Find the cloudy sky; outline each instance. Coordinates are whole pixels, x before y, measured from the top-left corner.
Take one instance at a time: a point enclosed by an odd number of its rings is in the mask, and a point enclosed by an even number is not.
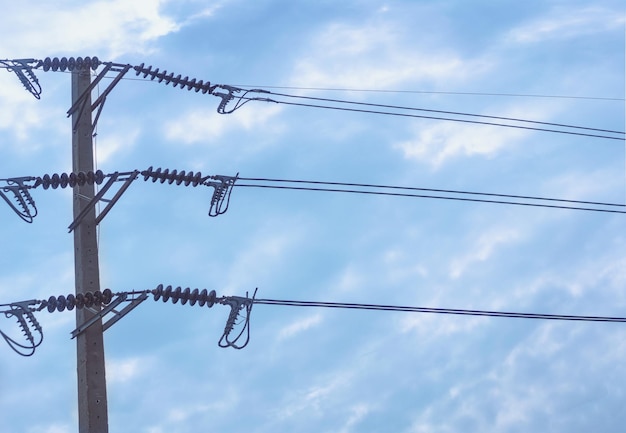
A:
[[[105,333],[110,432],[183,433],[202,431],[259,432],[621,432],[626,421],[626,327],[619,323],[568,322],[255,305],[251,318],[251,342],[242,351],[217,347],[230,309],[220,304],[211,309],[147,300]],[[625,10],[620,0],[476,1],[193,1],[61,1],[4,2],[0,19],[0,59],[88,56],[125,64],[144,64],[206,81],[293,95],[517,118],[624,132]],[[626,317],[626,214],[404,197],[234,187],[228,212],[216,218],[208,218],[212,190],[135,180],[99,226],[101,285],[115,291],[151,289],[161,284],[217,290],[218,295],[244,295],[258,287],[259,298]],[[622,140],[420,118],[371,114],[252,101],[230,114],[217,114],[220,99],[142,79],[131,72],[110,92],[96,128],[96,165],[106,173],[156,167],[232,176],[373,184],[534,196],[622,204],[626,203],[625,146]],[[33,356],[25,359],[0,343],[0,431],[62,433],[77,431],[74,313],[38,313],[46,338]],[[0,200],[0,303],[72,293],[74,285],[71,190],[31,190],[40,214],[28,225]],[[43,90],[40,101],[25,91],[14,74],[0,69],[0,179],[71,171],[70,74],[35,71]],[[0,331],[19,336],[16,320],[2,317]],[[93,93],[102,92],[111,81],[107,77]]]

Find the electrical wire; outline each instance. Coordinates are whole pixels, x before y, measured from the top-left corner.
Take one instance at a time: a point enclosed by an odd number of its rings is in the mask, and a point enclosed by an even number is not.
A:
[[[400,106],[368,103],[336,99],[311,97],[273,92],[261,89],[246,89],[228,85],[217,85],[217,87],[228,88],[245,93],[238,96],[231,94],[229,98],[239,100],[232,110],[224,110],[225,100],[220,106],[223,111],[217,110],[223,114],[229,114],[249,101],[260,101],[271,102],[288,105],[344,111],[414,118],[448,121],[472,124],[485,125],[555,133],[623,141],[626,132],[580,126],[537,121],[499,116],[482,115],[478,114]],[[293,98],[339,104],[345,104],[401,110],[417,111],[498,120],[556,127],[609,133],[621,135],[620,137],[553,129],[474,120],[425,115],[421,115],[386,111],[372,110],[287,101],[256,97],[246,97],[247,94],[256,92],[285,98]]]
[[[485,115],[461,112],[439,110],[411,107],[392,105],[368,103],[343,100],[326,98],[293,95],[270,92],[270,94],[279,96],[295,98],[318,101],[348,104],[363,106],[395,109],[413,111],[418,111],[434,113],[473,117],[490,119],[511,121],[525,123],[576,129],[588,130],[592,131],[613,133],[614,134],[626,134],[622,131],[619,131],[595,128],[572,125],[567,124],[555,123],[508,117]]]
[[[268,299],[255,299],[251,302],[258,304],[284,306],[314,307],[344,309],[351,309],[381,311],[389,311],[423,313],[448,314],[474,316],[501,317],[509,318],[532,319],[558,320],[596,322],[615,322],[626,323],[626,317],[591,316],[573,315],[566,315],[535,313],[507,312],[499,311],[457,309],[402,306],[398,306],[374,304],[347,303],[331,302],[303,301]]]
[[[396,90],[384,89],[341,88],[325,87],[284,86],[243,84],[231,84],[236,87],[249,88],[282,89],[287,90],[327,91],[346,92],[381,93],[416,94],[455,95],[472,96],[505,97],[539,98],[550,99],[564,99],[587,100],[610,101],[617,102],[626,100],[625,98],[600,97],[594,96],[557,95],[539,94],[503,93],[491,92],[471,92],[449,91],[404,90],[400,89]],[[125,77],[121,80],[132,81],[153,82],[142,78]],[[71,71],[62,71],[48,71],[59,73],[71,74]],[[109,76],[104,78],[112,79]]]
[[[318,108],[342,111],[362,113],[376,114],[410,118],[415,118],[447,121],[471,124],[494,126],[503,127],[526,130],[556,133],[563,134],[596,138],[624,141],[624,137],[616,137],[604,135],[577,132],[552,129],[500,123],[463,119],[458,119],[445,117],[421,115],[414,114],[352,108],[315,104],[303,103],[284,101],[262,98],[244,98],[252,100],[262,100],[268,102],[272,102],[280,104],[298,106],[313,108]],[[622,132],[616,132],[619,134],[625,134]],[[579,128],[587,129],[584,126]]]
[[[261,178],[250,178],[240,177],[237,181],[287,183],[292,183],[298,185],[316,185],[312,186],[279,185],[244,183],[235,183],[233,187],[244,187],[289,190],[306,191],[332,192],[418,198],[424,198],[512,205],[576,210],[626,214],[626,205],[615,203],[573,200],[543,197],[475,192],[471,191],[466,191],[409,187],[382,185],[350,183],[296,180]],[[358,189],[348,189],[352,187],[400,191],[419,191],[463,195],[472,197],[460,197],[439,195],[381,191]],[[618,209],[596,208],[570,205],[587,205],[613,207]],[[499,200],[495,198],[505,198],[525,201]],[[534,203],[528,200],[560,204]],[[475,196],[492,197],[495,199],[479,198],[473,198]],[[337,186],[347,188],[335,188]]]
[[[555,95],[535,94],[503,93],[472,92],[438,91],[410,90],[368,89],[354,88],[307,87],[289,86],[272,86],[262,85],[240,84],[232,84],[238,87],[261,88],[273,89],[296,90],[330,91],[345,92],[387,93],[412,94],[434,94],[455,95],[512,97],[540,98],[563,99],[597,100],[604,101],[624,101],[624,98],[597,97],[589,96]]]

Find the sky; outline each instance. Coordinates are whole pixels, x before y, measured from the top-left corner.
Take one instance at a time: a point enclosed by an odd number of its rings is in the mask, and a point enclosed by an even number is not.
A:
[[[262,305],[254,305],[250,318],[251,340],[242,351],[218,346],[230,309],[222,305],[201,308],[147,300],[104,333],[110,432],[154,433],[225,432],[396,432],[400,433],[495,432],[621,432],[626,421],[626,327],[620,323],[575,322]],[[205,81],[303,96],[516,118],[625,131],[625,9],[619,0],[469,1],[216,1],[184,0],[90,1],[4,2],[0,19],[0,59],[92,56],[121,64],[147,65]],[[213,190],[139,181],[133,183],[99,225],[100,286],[114,291],[149,290],[160,284],[215,290],[219,296],[244,296],[258,288],[257,298],[597,316],[626,316],[626,216],[621,214],[419,198],[235,187],[226,214],[208,217]],[[95,165],[105,173],[157,167],[231,176],[356,183],[470,191],[626,204],[626,147],[620,140],[411,117],[391,116],[252,101],[229,114],[218,114],[219,97],[168,87],[130,72],[110,91],[97,125]],[[0,343],[0,430],[9,432],[62,433],[78,431],[74,312],[36,313],[46,339],[28,359]],[[74,292],[71,190],[31,189],[39,213],[29,225],[0,200],[0,304]],[[0,179],[71,172],[70,74],[35,70],[43,91],[39,101],[23,89],[15,74],[0,69]],[[15,319],[2,317],[0,331],[19,336]],[[92,94],[97,97],[111,81],[111,73]]]

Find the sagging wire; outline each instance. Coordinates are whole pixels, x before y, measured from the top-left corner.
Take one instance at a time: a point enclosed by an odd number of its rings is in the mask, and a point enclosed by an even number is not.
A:
[[[351,112],[433,120],[447,121],[478,125],[494,126],[534,131],[564,134],[587,137],[624,141],[626,135],[625,131],[620,131],[566,124],[546,122],[508,117],[419,108],[382,104],[366,103],[354,101],[311,97],[273,92],[261,89],[244,89],[231,86],[225,86],[233,90],[227,95],[229,100],[223,99],[218,110],[222,115],[231,113],[241,106],[250,101],[260,101],[288,105]],[[318,101],[330,104],[341,104],[345,105],[325,105],[320,103],[295,102],[288,98]],[[225,110],[226,103],[235,98],[240,99],[232,110]],[[470,118],[479,118],[521,123],[517,124],[472,120]],[[246,97],[247,94],[253,92],[262,93],[269,96],[261,97]],[[541,127],[525,126],[522,124],[530,124],[550,126],[565,129],[556,129]],[[616,136],[593,133],[577,132],[577,130],[595,131],[602,133],[615,134]],[[415,111],[433,113],[432,115],[420,114],[411,114]],[[353,108],[349,106],[381,108],[379,109]],[[433,114],[443,114],[458,117],[445,117]],[[234,95],[234,92],[245,92],[241,95]],[[395,111],[386,111],[389,110],[404,110],[409,112]],[[272,98],[272,96],[289,99],[283,99]]]
[[[434,199],[520,206],[609,213],[626,214],[626,204],[530,196],[441,189],[353,183],[261,178],[250,178],[240,177],[236,187],[322,192],[343,193],[413,198]]]

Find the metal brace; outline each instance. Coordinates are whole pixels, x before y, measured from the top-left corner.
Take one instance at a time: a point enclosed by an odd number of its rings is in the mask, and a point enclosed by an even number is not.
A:
[[[118,74],[104,90],[100,96],[92,103],[90,108],[92,113],[97,107],[97,112],[92,124],[94,130],[96,126],[105,102],[108,95],[123,77],[132,67],[131,65],[127,64],[126,65],[117,63],[107,62],[104,68],[85,90],[76,100],[67,112],[67,117],[69,117],[76,112],[82,113],[86,109],[86,105],[88,100],[87,95],[89,95],[105,76],[110,71],[117,72]],[[78,118],[73,126],[73,131],[77,130]]]
[[[117,297],[99,311],[92,308],[87,308],[95,315],[87,320],[73,331],[71,333],[73,339],[82,333],[88,328],[105,317],[105,316],[110,313],[114,315],[106,322],[102,324],[103,331],[105,331],[124,316],[134,309],[142,302],[148,298],[148,292],[135,293],[131,294],[132,298],[128,299],[129,293],[124,292],[117,294]],[[129,304],[119,311],[114,309],[123,302],[129,302]]]
[[[133,170],[135,171],[122,173],[116,172],[109,175],[110,177],[107,182],[80,212],[69,226],[69,232],[71,232],[79,225],[90,210],[100,201],[106,202],[107,204],[103,210],[98,215],[95,220],[96,226],[105,217],[113,206],[128,188],[132,182],[136,179],[140,172],[137,170]],[[104,195],[117,180],[125,182],[111,199],[107,199],[103,198]]]

